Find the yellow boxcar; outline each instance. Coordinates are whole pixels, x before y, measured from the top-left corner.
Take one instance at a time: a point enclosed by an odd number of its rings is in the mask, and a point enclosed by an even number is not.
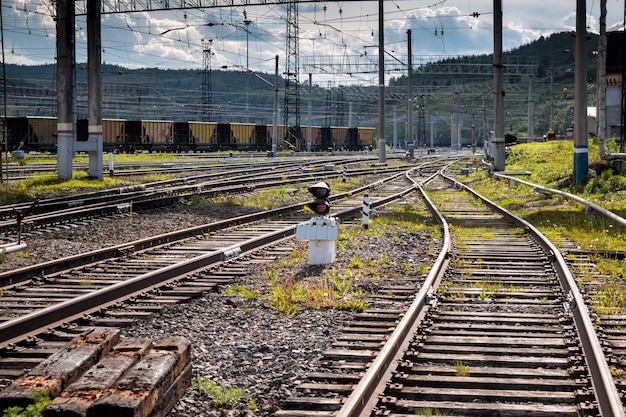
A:
[[[144,120],[142,123],[142,142],[159,147],[163,147],[168,144],[173,143],[173,121],[149,120]]]
[[[189,134],[190,136],[189,141],[190,145],[193,150],[213,150],[214,140],[214,135],[216,130],[217,124],[216,122],[209,122],[189,121]]]
[[[33,148],[41,150],[56,151],[57,139],[57,118],[53,117],[48,117],[28,116],[29,131],[28,144]]]
[[[361,147],[372,146],[374,145],[374,140],[376,128],[370,127],[360,127],[358,128],[359,136],[359,143]]]
[[[106,148],[107,144],[109,147],[117,145],[123,145],[125,142],[125,131],[126,121],[122,119],[103,119],[102,124],[103,144]]]
[[[320,136],[321,126],[311,126],[311,148],[314,149],[319,146],[320,142]],[[302,136],[303,150],[306,150],[309,132],[309,126],[302,126],[301,132]]]
[[[240,150],[246,150],[250,149],[254,143],[254,139],[255,125],[247,123],[230,123],[235,147]]]
[[[213,122],[207,122],[189,121],[190,138],[189,139],[190,143],[194,143],[209,144],[214,134],[216,127],[217,123]]]
[[[340,149],[344,147],[347,143],[348,127],[331,127],[332,136],[333,144],[334,149]]]

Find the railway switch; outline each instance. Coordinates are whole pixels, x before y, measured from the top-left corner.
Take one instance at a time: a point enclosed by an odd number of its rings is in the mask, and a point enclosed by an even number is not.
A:
[[[308,252],[310,265],[328,264],[334,262],[335,258],[335,242],[338,237],[338,227],[335,218],[328,216],[330,209],[330,202],[328,198],[330,193],[330,187],[325,182],[319,182],[308,188],[308,191],[314,196],[314,200],[306,205],[312,210],[315,215],[308,222],[298,225],[296,229],[296,238],[300,240],[309,240]]]

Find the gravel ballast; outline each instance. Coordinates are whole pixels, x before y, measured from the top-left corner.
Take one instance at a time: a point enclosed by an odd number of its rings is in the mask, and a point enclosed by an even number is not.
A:
[[[198,376],[220,387],[236,387],[243,391],[244,397],[227,407],[215,409],[213,400],[192,386],[167,417],[258,416],[271,416],[283,400],[291,395],[299,381],[309,372],[316,370],[316,362],[339,335],[341,324],[352,317],[355,312],[335,309],[312,309],[300,308],[294,316],[287,317],[268,307],[267,297],[252,299],[221,293],[209,293],[197,299],[168,307],[151,321],[123,331],[123,337],[159,339],[168,336],[181,336],[187,338],[192,344],[193,380]],[[196,226],[243,213],[224,213],[219,205],[201,205],[181,206],[144,213],[134,213],[132,218],[120,217],[99,220],[78,226],[67,226],[44,232],[29,233],[25,239],[28,246],[24,255],[8,254],[7,262],[1,265],[2,270],[7,270],[183,228]],[[344,245],[337,252],[337,260],[331,267],[337,269],[348,268],[352,259],[356,257],[371,265],[383,258],[394,260],[397,269],[402,261],[416,264],[428,262],[429,252],[433,245],[433,238],[426,232],[412,233],[389,227],[384,233],[371,234]],[[251,267],[246,276],[234,284],[268,294],[268,284],[262,266]],[[308,266],[304,261],[281,273],[304,279],[315,279],[325,268]],[[371,292],[382,285],[378,278],[371,277],[355,284]],[[370,215],[370,229],[382,212],[373,211]]]

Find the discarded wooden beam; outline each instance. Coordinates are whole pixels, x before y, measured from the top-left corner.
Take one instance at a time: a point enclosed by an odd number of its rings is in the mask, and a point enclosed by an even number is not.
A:
[[[169,338],[155,344],[152,350],[144,356],[115,383],[102,398],[98,399],[87,411],[86,417],[100,417],[121,416],[144,417],[151,416],[152,412],[164,407],[168,404],[174,405],[178,399],[167,398],[167,394],[178,393],[183,386],[187,388],[190,384],[190,373],[187,369],[190,362],[190,344],[184,338]],[[178,380],[179,387],[175,387]]]
[[[102,356],[110,351],[113,346],[119,342],[120,334],[118,329],[108,328],[94,328],[73,339],[70,343],[31,370],[27,374],[20,377],[0,393],[0,410],[15,406],[26,407],[34,401],[30,398],[38,390],[44,391],[45,395],[51,398],[58,396],[66,387],[80,378],[84,373],[98,362]]]
[[[149,351],[152,346],[152,341],[145,339],[123,341],[114,347],[111,353],[100,360],[97,365],[91,368],[80,378],[75,382],[69,385],[43,412],[43,417],[55,417],[59,416],[70,417],[85,417],[89,407],[106,393],[125,372],[137,363],[139,359]]]
[[[165,417],[180,399],[191,384],[191,345],[185,338],[169,337],[156,342],[146,339],[130,339],[119,342],[120,335],[117,329],[97,328],[74,339],[62,350],[56,353],[0,393],[0,411],[13,406],[25,407],[34,401],[29,397],[38,390],[43,390],[53,401],[43,412],[43,417],[125,417]]]

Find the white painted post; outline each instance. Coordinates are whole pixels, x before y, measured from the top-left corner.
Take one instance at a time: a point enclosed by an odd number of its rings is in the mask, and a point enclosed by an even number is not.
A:
[[[108,161],[109,175],[112,176],[113,176],[114,172],[114,165],[113,158],[113,154],[112,152],[108,152]]]
[[[369,195],[365,194],[363,198],[362,215],[362,223],[364,228],[367,229],[369,226],[370,201]]]

